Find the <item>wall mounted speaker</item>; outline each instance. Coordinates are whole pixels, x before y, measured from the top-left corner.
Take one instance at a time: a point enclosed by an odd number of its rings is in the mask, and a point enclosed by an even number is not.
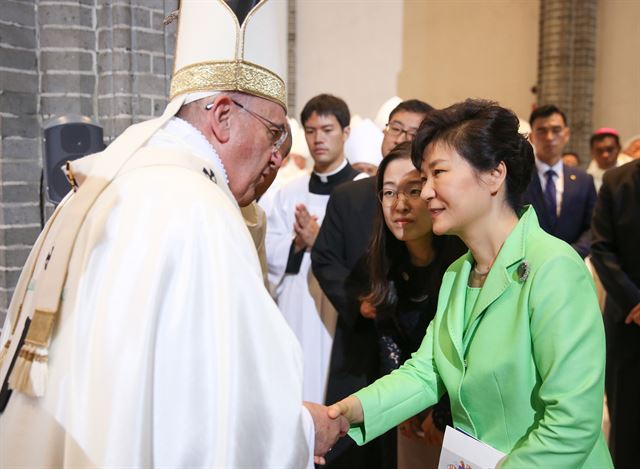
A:
[[[67,161],[75,160],[84,156],[101,151],[105,148],[103,137],[103,129],[88,117],[71,115],[58,117],[48,121],[43,127],[44,133],[43,166],[46,199],[52,203],[57,205],[69,191],[71,187],[63,171]]]

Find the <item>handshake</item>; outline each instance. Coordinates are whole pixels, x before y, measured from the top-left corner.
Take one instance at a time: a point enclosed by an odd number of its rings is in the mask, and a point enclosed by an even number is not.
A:
[[[329,452],[338,439],[346,435],[351,425],[363,422],[363,414],[362,407],[359,400],[355,396],[350,396],[328,407],[323,405],[309,402],[304,402],[304,406],[306,407],[313,419],[315,431],[314,460],[316,464],[325,464],[325,460],[324,456]]]

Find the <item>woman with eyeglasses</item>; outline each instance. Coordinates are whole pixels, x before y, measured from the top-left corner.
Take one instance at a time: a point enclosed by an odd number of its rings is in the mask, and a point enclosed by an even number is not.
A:
[[[363,313],[374,317],[379,341],[381,375],[385,375],[396,369],[418,349],[428,325],[435,315],[438,293],[443,275],[449,265],[465,251],[464,246],[457,237],[433,235],[431,219],[426,203],[421,198],[422,183],[420,175],[411,162],[411,142],[405,142],[396,146],[384,159],[379,166],[376,183],[379,202],[367,257],[370,280],[370,292],[362,298]],[[449,399],[444,395],[439,404],[408,419],[399,426],[400,433],[407,438],[425,443],[432,448],[421,448],[400,439],[402,457],[407,462],[416,456],[429,457],[437,464],[438,449],[441,444],[443,432],[447,424],[451,425]],[[424,468],[426,462],[423,458],[419,464]],[[395,431],[388,437],[395,441]]]
[[[444,276],[440,290],[436,316],[428,327],[420,348],[399,369],[328,408],[331,418],[342,414],[351,422],[350,436],[362,445],[408,418],[435,403],[445,392],[449,394],[454,425],[506,454],[499,463],[500,468],[613,467],[601,429],[605,350],[603,325],[592,280],[581,258],[569,245],[541,230],[533,207],[520,207],[519,201],[530,180],[534,165],[533,148],[518,131],[518,118],[510,111],[488,101],[469,100],[428,114],[413,143],[413,163],[420,168],[423,179],[422,199],[426,200],[436,235],[456,234],[470,250],[450,266]]]

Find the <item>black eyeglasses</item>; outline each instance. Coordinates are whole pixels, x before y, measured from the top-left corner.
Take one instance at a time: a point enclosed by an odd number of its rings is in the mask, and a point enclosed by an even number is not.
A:
[[[422,189],[422,185],[411,185],[400,190],[396,190],[388,188],[382,189],[378,194],[378,198],[381,204],[386,207],[393,207],[398,201],[400,193],[404,196],[406,200],[413,201],[419,200],[421,195]]]
[[[395,123],[387,123],[386,129],[387,133],[394,137],[400,137],[403,133],[406,135],[406,139],[411,141],[415,137],[417,133],[417,129],[408,129],[406,130],[399,125]]]
[[[288,132],[285,125],[279,125],[260,115],[249,109],[240,103],[232,99],[231,101],[238,107],[252,116],[265,126],[270,133],[274,152],[278,151],[282,145],[286,140],[288,136]],[[213,107],[213,103],[210,103],[205,106],[205,110],[209,110]]]

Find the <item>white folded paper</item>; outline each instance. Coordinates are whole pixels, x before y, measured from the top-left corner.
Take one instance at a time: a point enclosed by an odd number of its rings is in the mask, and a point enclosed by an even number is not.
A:
[[[438,469],[494,469],[506,454],[471,436],[460,430],[447,426],[445,432],[443,444],[439,461]]]

